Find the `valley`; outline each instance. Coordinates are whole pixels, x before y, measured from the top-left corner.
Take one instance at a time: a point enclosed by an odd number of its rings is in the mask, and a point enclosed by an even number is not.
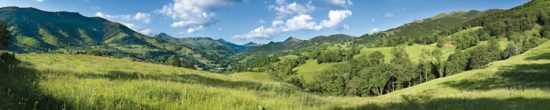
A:
[[[88,17],[76,12],[52,12],[30,7],[26,8],[13,6],[0,8],[0,74],[0,110],[23,109],[112,109],[157,110],[211,110],[215,109],[240,110],[432,110],[542,110],[550,107],[550,14],[550,0],[532,0],[513,8],[463,11],[445,13],[415,21],[383,31],[369,33],[358,36],[343,34],[322,35],[306,39],[291,37],[279,42],[237,44],[230,41],[208,37],[175,37],[166,33],[146,34],[122,22],[111,21],[115,16]],[[325,26],[335,18],[329,15],[329,19],[313,25]]]

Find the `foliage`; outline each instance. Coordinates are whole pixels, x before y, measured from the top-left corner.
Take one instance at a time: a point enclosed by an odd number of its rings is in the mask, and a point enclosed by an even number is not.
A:
[[[7,47],[9,43],[11,38],[11,34],[8,30],[6,24],[4,22],[0,21],[0,49],[4,49],[7,48]]]
[[[167,60],[166,64],[169,65],[173,66],[180,67],[182,66],[180,58],[176,56],[170,56]]]

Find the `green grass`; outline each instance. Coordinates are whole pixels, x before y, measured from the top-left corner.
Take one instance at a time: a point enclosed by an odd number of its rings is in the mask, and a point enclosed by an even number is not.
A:
[[[146,63],[134,62],[127,60],[81,55],[43,54],[28,54],[17,56],[25,63],[15,71],[0,74],[0,82],[4,82],[0,87],[0,109],[7,109],[61,109],[65,108],[82,109],[194,109],[256,109],[260,106],[272,109],[300,109],[324,107],[329,106],[328,102],[319,101],[316,96],[301,92],[296,88],[288,84],[270,81],[259,81],[255,79],[239,78],[235,77],[167,66]]]
[[[228,75],[234,78],[241,79],[250,79],[262,81],[272,81],[274,80],[272,76],[271,77],[268,73],[262,72],[242,72],[238,73],[235,73]]]
[[[419,85],[404,89],[382,96],[370,98],[331,98],[334,100],[339,100],[350,107],[346,109],[439,109],[443,110],[452,109],[466,110],[473,109],[493,110],[500,109],[516,109],[520,110],[543,109],[550,107],[550,79],[550,54],[550,41],[544,44],[521,55],[515,56],[507,60],[499,61],[488,64],[488,67],[483,69],[468,71],[451,76],[427,82]]]
[[[81,55],[45,54],[26,54],[17,56],[24,63],[14,71],[0,73],[0,109],[61,109],[65,108],[80,109],[211,109],[256,109],[263,107],[276,110],[285,109],[380,109],[399,110],[403,109],[412,110],[434,109],[445,110],[463,110],[480,109],[485,110],[516,109],[520,110],[543,109],[550,107],[550,68],[550,41],[521,55],[515,56],[507,60],[494,62],[483,69],[468,71],[451,76],[431,81],[381,96],[373,97],[358,97],[320,96],[303,92],[289,84],[266,80],[270,76],[264,73],[240,73],[229,75],[224,75],[154,64],[135,62],[128,60]],[[314,74],[316,69],[321,69],[329,67],[336,63],[317,64],[314,60],[310,60],[305,64],[295,69],[300,72]]]
[[[38,47],[40,46],[40,42],[36,39],[28,36],[16,36],[16,39],[14,39],[18,42],[21,42],[21,44],[26,46],[33,47]]]
[[[405,51],[406,50],[409,57],[412,62],[417,62],[419,61],[421,57],[422,51],[424,49],[431,51],[432,51],[438,48],[435,44],[429,45],[423,45],[413,44],[415,45],[407,46],[405,47]],[[362,49],[360,54],[355,56],[364,55],[368,55],[376,51],[379,51],[385,55],[385,60],[386,62],[390,62],[392,58],[392,56],[391,52],[394,47],[379,47],[377,48],[366,48]],[[450,45],[445,45],[441,50],[443,54],[441,57],[444,61],[447,59],[450,54],[454,53],[455,49],[454,46]]]
[[[307,60],[306,63],[295,68],[293,70],[297,72],[298,77],[302,79],[304,82],[302,83],[310,84],[308,83],[313,83],[313,81],[317,78],[315,77],[319,77],[318,75],[325,70],[329,68],[332,68],[335,64],[339,64],[337,63],[325,63],[319,64],[318,65],[317,60]]]

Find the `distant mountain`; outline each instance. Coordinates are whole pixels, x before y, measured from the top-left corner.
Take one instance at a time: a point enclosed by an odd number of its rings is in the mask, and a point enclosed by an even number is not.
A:
[[[260,61],[263,62],[267,57],[276,56],[282,56],[292,54],[300,54],[306,51],[312,51],[316,49],[330,46],[338,43],[342,43],[354,41],[357,38],[352,36],[343,34],[334,34],[336,35],[324,36],[320,36],[312,38],[308,40],[302,40],[294,37],[290,37],[285,40],[281,42],[271,42],[267,44],[261,45],[247,51],[238,54],[232,57],[234,65],[237,63],[241,65],[250,66],[252,67],[257,66],[266,66],[264,65],[246,65],[249,64],[259,64],[250,62],[256,62]]]
[[[254,42],[250,42],[243,45],[246,46],[253,47],[260,46],[263,44],[259,44]]]
[[[186,59],[185,62],[203,66],[216,66],[215,61],[220,60],[214,56],[221,55],[232,54],[244,50],[246,46],[239,46],[222,40],[200,39],[175,40],[165,34],[159,34],[156,38],[141,34],[119,23],[109,21],[99,17],[87,17],[78,13],[70,12],[49,12],[31,8],[5,7],[0,9],[0,20],[5,21],[12,33],[13,40],[8,49],[20,52],[52,52],[75,53],[84,53],[109,56],[122,57],[131,57],[140,60],[144,60],[152,62],[163,63],[170,55],[176,55]],[[209,50],[216,50],[211,55]]]
[[[125,26],[118,23],[112,22],[102,18],[96,17],[87,17],[83,16],[78,13],[68,12],[47,12],[32,8],[4,7],[6,8],[0,8],[0,20],[4,21],[9,25],[14,37],[12,49],[20,51],[39,51],[52,50],[64,47],[75,46],[112,44],[127,45],[141,45],[150,48],[162,48],[162,47],[157,40],[134,31]]]
[[[196,37],[180,38],[176,38],[165,33],[160,33],[160,34],[153,36],[158,39],[162,42],[171,43],[183,46],[188,47],[196,51],[200,51],[205,54],[207,54],[205,56],[213,57],[219,59],[216,61],[219,61],[229,57],[240,52],[242,52],[248,49],[253,46],[238,45],[230,42],[228,42],[222,39],[215,40],[211,38],[205,37]]]

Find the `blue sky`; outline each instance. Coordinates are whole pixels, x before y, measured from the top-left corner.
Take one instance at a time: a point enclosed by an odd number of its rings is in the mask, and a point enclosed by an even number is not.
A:
[[[8,6],[33,7],[48,11],[63,11],[78,12],[86,16],[97,16],[121,23],[141,33],[152,35],[164,32],[176,37],[211,37],[216,39],[221,38],[239,44],[250,42],[266,43],[270,41],[281,41],[291,36],[303,39],[307,39],[321,35],[328,35],[341,33],[358,36],[368,33],[390,29],[410,22],[443,13],[458,11],[495,9],[508,9],[525,3],[529,0],[0,0],[0,7]]]

